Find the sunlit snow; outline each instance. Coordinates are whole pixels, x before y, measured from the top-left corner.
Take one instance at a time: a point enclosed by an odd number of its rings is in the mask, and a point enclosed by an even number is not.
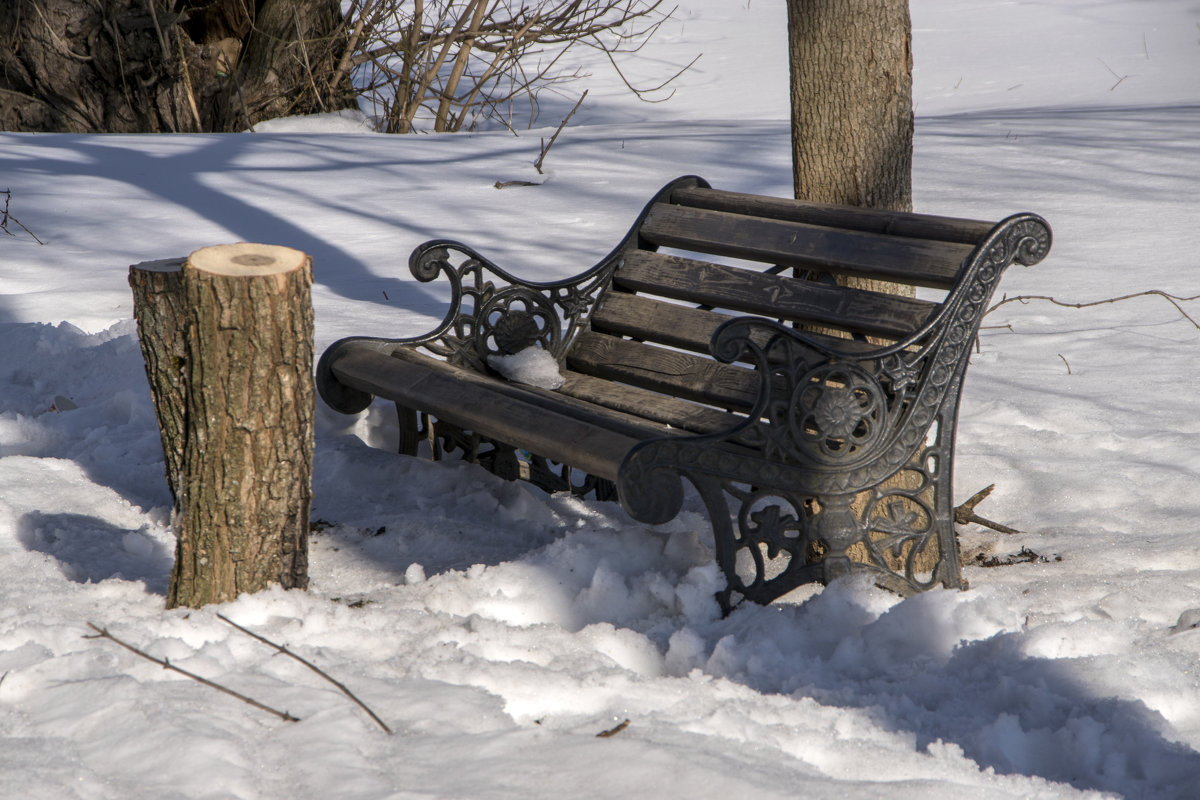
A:
[[[380,402],[356,419],[319,407],[310,591],[268,591],[204,610],[163,610],[174,547],[159,439],[133,322],[127,266],[238,240],[291,246],[314,257],[317,351],[344,335],[417,336],[442,321],[445,292],[409,277],[407,253],[429,237],[462,238],[509,271],[542,281],[583,272],[614,246],[652,192],[677,175],[699,173],[721,189],[790,195],[785,16],[779,1],[683,0],[674,20],[626,68],[643,85],[703,54],[665,104],[639,104],[600,57],[583,65],[593,76],[544,101],[538,130],[387,137],[368,133],[354,116],[275,121],[253,134],[214,136],[0,135],[0,189],[11,189],[10,213],[37,235],[0,236],[0,799],[23,800],[505,798],[1196,798],[1200,781],[1200,421],[1198,304],[1143,292],[1200,295],[1200,7],[1184,0],[965,2],[913,0],[916,123],[915,200],[918,211],[991,219],[1032,210],[1054,226],[1055,247],[1039,267],[1010,269],[1000,291],[1076,303],[1140,297],[1075,309],[1036,299],[1004,304],[987,318],[962,399],[955,480],[958,501],[995,482],[979,513],[1024,531],[1006,536],[972,526],[961,530],[970,590],[900,599],[857,580],[801,591],[791,603],[718,615],[711,537],[698,504],[658,529],[635,524],[617,507],[501,481],[472,466],[397,457],[395,412]],[[90,621],[151,654],[301,718],[288,723],[88,635]],[[351,689],[397,732],[390,737],[327,681],[217,619],[218,612],[309,659]],[[584,87],[591,92],[536,174],[531,163]],[[496,182],[537,179],[541,186],[495,189]]]

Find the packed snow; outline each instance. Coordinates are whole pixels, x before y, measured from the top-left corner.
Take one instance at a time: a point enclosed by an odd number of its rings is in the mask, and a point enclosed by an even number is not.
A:
[[[1200,424],[1195,373],[1200,304],[1166,298],[1200,295],[1200,10],[1192,0],[966,2],[913,0],[916,111],[915,203],[918,210],[990,219],[1032,210],[1051,221],[1056,244],[1041,266],[1009,270],[1002,292],[1092,305],[1071,309],[1041,299],[1007,303],[988,316],[967,380],[960,418],[955,488],[958,502],[993,482],[997,490],[977,511],[1024,533],[961,529],[969,591],[935,591],[903,600],[855,579],[811,588],[774,607],[743,606],[722,620],[713,596],[721,585],[704,516],[692,509],[657,529],[634,523],[617,507],[501,481],[470,465],[397,457],[394,412],[379,402],[355,419],[319,407],[310,590],[269,590],[204,610],[164,610],[173,550],[169,494],[126,281],[128,265],[240,240],[292,246],[314,257],[317,352],[346,335],[417,336],[443,318],[445,295],[408,277],[407,252],[428,237],[463,238],[510,271],[543,281],[583,271],[610,249],[654,190],[675,176],[698,172],[723,189],[789,195],[785,14],[777,1],[682,0],[676,16],[625,70],[644,85],[703,54],[663,104],[639,104],[601,60],[584,65],[593,75],[546,102],[538,130],[448,135],[375,136],[357,115],[273,121],[253,133],[223,136],[0,135],[0,178],[15,224],[0,247],[0,797],[26,800],[504,798],[1195,798],[1200,791]],[[88,622],[161,659],[300,718],[287,722],[90,635]],[[396,732],[390,736],[328,681],[217,618],[218,613],[306,658],[352,690]],[[536,174],[531,162],[584,87],[590,95]],[[497,190],[511,179],[542,184]]]
[[[488,365],[508,380],[550,390],[558,389],[565,382],[557,362],[551,353],[537,346],[531,346],[510,355],[489,356]]]

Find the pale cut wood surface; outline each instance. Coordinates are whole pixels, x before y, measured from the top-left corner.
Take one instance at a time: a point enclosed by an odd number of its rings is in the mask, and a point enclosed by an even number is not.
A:
[[[241,242],[232,244],[210,246],[193,252],[188,259],[188,266],[196,270],[229,277],[249,277],[282,274],[301,269],[308,263],[308,255],[289,247]]]

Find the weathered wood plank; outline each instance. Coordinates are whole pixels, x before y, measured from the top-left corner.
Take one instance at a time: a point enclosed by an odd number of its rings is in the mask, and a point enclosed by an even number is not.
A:
[[[758,393],[759,379],[753,370],[721,363],[689,353],[649,345],[592,332],[581,335],[567,356],[567,366],[578,372],[724,408],[744,411],[751,407]]]
[[[947,290],[953,285],[964,259],[974,250],[970,245],[889,236],[786,221],[748,217],[730,213],[657,203],[650,211],[640,229],[641,236],[653,245],[676,248],[788,266]]]
[[[977,220],[823,204],[695,187],[675,190],[672,195],[672,202],[686,206],[775,219],[878,233],[975,245],[984,239],[994,227],[994,223]]]
[[[644,292],[723,309],[894,339],[901,339],[919,329],[938,308],[937,303],[827,284],[645,251],[628,253],[614,276],[615,285],[628,290]]]
[[[499,441],[513,443],[556,462],[567,463],[597,477],[615,481],[622,457],[643,438],[622,434],[598,419],[589,420],[566,406],[555,409],[544,403],[529,402],[536,393],[405,349],[393,356],[360,347],[350,348],[331,365],[332,373],[344,384],[396,402],[407,407],[425,411],[456,426]]]
[[[643,389],[567,370],[563,372],[564,383],[557,391],[571,397],[665,425],[677,430],[703,434],[727,430],[738,422],[738,418],[725,411]]]
[[[719,326],[735,317],[727,314],[677,304],[621,291],[609,291],[591,317],[592,329],[598,332],[628,337],[709,355],[711,338]],[[867,342],[838,338],[812,333],[805,333],[812,339],[847,352],[864,352],[878,347]],[[766,333],[752,337],[760,345],[765,345],[770,337]]]

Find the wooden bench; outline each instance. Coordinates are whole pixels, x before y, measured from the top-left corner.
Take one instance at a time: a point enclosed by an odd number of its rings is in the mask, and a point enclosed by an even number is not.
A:
[[[728,585],[717,597],[726,611],[743,598],[766,604],[802,584],[856,572],[870,573],[878,584],[906,594],[937,586],[962,587],[951,496],[953,448],[961,384],[983,315],[1004,269],[1013,262],[1033,266],[1047,254],[1052,236],[1044,219],[1021,213],[998,223],[821,205],[715,190],[697,176],[669,183],[651,200],[621,243],[597,265],[576,277],[554,282],[522,282],[463,244],[442,239],[422,244],[410,257],[411,272],[419,281],[449,280],[453,300],[444,321],[428,334],[398,339],[358,337],[341,340],[325,351],[318,366],[318,387],[327,404],[344,413],[360,412],[377,396],[396,402],[401,418],[401,451],[412,455],[427,440],[435,458],[452,449],[508,478],[526,478],[548,489],[617,497],[631,517],[651,525],[670,521],[688,502],[705,508],[712,524],[716,557]],[[506,381],[488,363],[531,347],[541,347],[561,366],[562,384],[555,390]],[[921,299],[838,286],[829,276],[854,276],[921,287]]]

